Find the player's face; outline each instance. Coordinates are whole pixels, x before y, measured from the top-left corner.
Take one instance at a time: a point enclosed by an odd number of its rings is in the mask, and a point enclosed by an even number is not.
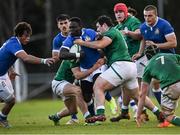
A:
[[[80,26],[79,25],[77,22],[70,22],[69,30],[71,31],[69,31],[71,36],[76,36],[74,37],[78,36],[81,36],[82,31],[81,33],[81,31],[82,27]]]
[[[104,26],[99,24],[98,21],[96,24],[97,32],[104,33],[105,31]]]
[[[59,29],[62,33],[68,33],[69,31],[69,25],[70,23],[68,19],[59,21],[58,22],[57,24]]]
[[[154,10],[149,10],[151,11],[144,11],[144,18],[146,22],[148,25],[153,26],[156,22],[157,16]]]
[[[26,45],[30,40],[30,34],[25,31],[23,35],[20,37],[18,37],[20,41],[23,45]]]
[[[126,17],[125,16],[124,12],[120,10],[114,12],[117,22],[119,23],[123,22]]]

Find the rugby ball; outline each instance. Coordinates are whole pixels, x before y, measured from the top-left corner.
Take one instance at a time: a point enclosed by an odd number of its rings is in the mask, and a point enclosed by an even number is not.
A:
[[[81,51],[81,47],[79,45],[75,44],[70,48],[70,52],[73,53],[79,53]]]

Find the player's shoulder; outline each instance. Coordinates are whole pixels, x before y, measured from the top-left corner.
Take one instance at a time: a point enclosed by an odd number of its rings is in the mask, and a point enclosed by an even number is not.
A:
[[[133,16],[130,16],[128,17],[129,21],[133,22],[137,22],[140,23],[140,21],[137,17]]]
[[[85,33],[96,33],[96,31],[90,28],[84,28],[81,30]]]
[[[140,25],[140,29],[145,29],[147,26],[146,22],[144,22]]]
[[[161,26],[171,26],[171,24],[169,23],[170,22],[162,18],[158,17],[158,24]]]
[[[116,34],[114,33],[119,33],[119,30],[117,28],[113,27],[111,27],[107,32],[107,33]]]
[[[17,37],[13,37],[15,36],[11,37],[5,42],[6,47],[7,46],[11,46],[12,44],[19,45],[20,44],[20,40],[19,43]]]
[[[64,39],[65,38],[67,37],[65,36],[64,36],[60,33],[58,33],[54,38],[53,40],[56,41],[60,41]]]

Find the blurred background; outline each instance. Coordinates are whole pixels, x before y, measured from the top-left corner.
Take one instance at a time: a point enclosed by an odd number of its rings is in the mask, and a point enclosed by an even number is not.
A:
[[[174,28],[177,37],[177,41],[180,37],[180,24],[179,26],[180,15],[177,13],[180,12],[179,5],[180,5],[180,1],[166,0],[28,0],[0,0],[0,41],[1,45],[8,38],[12,36],[13,32],[13,27],[20,21],[25,21],[31,24],[33,32],[29,45],[24,47],[25,51],[30,54],[40,57],[51,57],[52,40],[55,35],[59,32],[56,25],[56,18],[58,14],[66,13],[71,16],[78,16],[83,20],[85,27],[89,27],[94,28],[94,22],[99,15],[105,14],[111,17],[116,24],[113,9],[113,8],[116,3],[121,2],[125,3],[128,7],[130,6],[138,11],[137,17],[144,23],[143,14],[143,10],[146,5],[152,4],[158,7],[159,16],[169,21]],[[17,72],[21,74],[21,77],[19,77],[14,81],[15,87],[17,100],[21,101],[34,98],[55,98],[52,93],[51,88],[51,82],[60,63],[58,63],[50,68],[46,66],[42,65],[35,65],[22,63],[21,61],[16,62]],[[180,55],[180,46],[178,45],[176,52]]]

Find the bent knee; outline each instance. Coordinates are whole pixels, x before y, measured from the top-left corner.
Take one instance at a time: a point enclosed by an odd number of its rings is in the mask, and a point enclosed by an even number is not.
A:
[[[15,96],[13,95],[9,95],[4,101],[5,103],[10,104],[15,104]]]
[[[74,94],[77,95],[81,94],[81,90],[80,87],[76,86],[75,86],[73,90]]]

